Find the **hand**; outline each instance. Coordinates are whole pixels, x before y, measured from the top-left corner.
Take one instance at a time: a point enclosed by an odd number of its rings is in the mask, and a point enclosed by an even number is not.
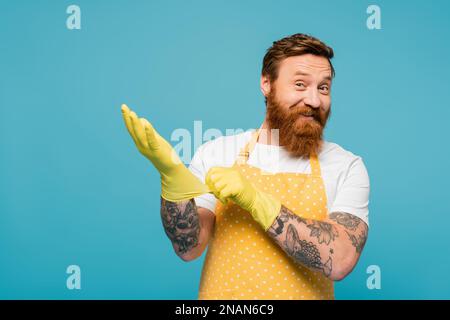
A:
[[[210,192],[208,187],[204,184],[186,168],[175,151],[169,143],[157,133],[149,121],[144,118],[138,118],[135,112],[131,111],[125,104],[122,107],[122,114],[128,131],[141,154],[150,160],[159,172],[161,177],[161,196],[165,199],[174,202],[193,198],[202,194]]]
[[[124,104],[122,106],[122,113],[127,129],[140,153],[150,160],[159,172],[168,172],[176,166],[182,164],[180,159],[175,151],[167,141],[159,135],[148,120],[144,118],[140,118]]]
[[[237,204],[249,212],[256,196],[256,191],[253,185],[237,170],[233,168],[223,167],[212,167],[208,172],[205,179],[205,182],[209,188],[220,201],[225,204],[231,199]]]
[[[226,204],[229,199],[233,200],[239,206],[250,213],[255,220],[267,231],[281,210],[281,202],[269,194],[260,191],[246,178],[235,168],[219,167],[212,167],[208,172],[205,179],[207,186],[222,203]]]

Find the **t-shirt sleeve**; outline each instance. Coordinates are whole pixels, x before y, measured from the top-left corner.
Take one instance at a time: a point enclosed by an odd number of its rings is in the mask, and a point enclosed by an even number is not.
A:
[[[194,155],[188,168],[201,182],[205,183],[205,178],[209,168],[206,164],[206,160],[205,158],[206,154],[204,150],[205,145],[201,145],[197,150]],[[213,194],[209,193],[206,193],[201,195],[194,198],[197,206],[206,208],[215,213],[215,208],[217,200]]]
[[[367,170],[360,156],[350,163],[350,165],[343,181],[338,188],[334,203],[330,209],[330,213],[335,212],[344,212],[355,215],[364,221],[369,226],[369,211],[368,207],[369,203],[370,183]]]

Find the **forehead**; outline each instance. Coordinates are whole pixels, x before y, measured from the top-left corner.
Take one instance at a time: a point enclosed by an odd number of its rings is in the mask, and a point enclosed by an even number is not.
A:
[[[304,54],[306,55],[295,56],[289,57],[281,61],[279,68],[279,76],[291,77],[299,73],[321,76],[331,76],[331,67],[329,62],[327,58],[310,54]]]

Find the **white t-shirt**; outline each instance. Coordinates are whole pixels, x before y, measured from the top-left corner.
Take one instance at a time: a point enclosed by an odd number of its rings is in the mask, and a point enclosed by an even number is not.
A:
[[[355,155],[332,142],[324,141],[323,147],[318,156],[326,191],[328,212],[344,212],[355,215],[368,224],[368,209],[370,185],[367,171],[361,157]],[[241,148],[251,139],[253,129],[238,134],[218,137],[203,144],[198,148],[189,166],[189,170],[204,183],[209,168],[216,166],[231,167],[235,161]],[[250,153],[248,164],[273,173],[282,172],[311,173],[310,160],[291,156],[283,147],[258,143]],[[213,194],[207,193],[194,198],[197,206],[206,208],[214,212],[217,200]]]

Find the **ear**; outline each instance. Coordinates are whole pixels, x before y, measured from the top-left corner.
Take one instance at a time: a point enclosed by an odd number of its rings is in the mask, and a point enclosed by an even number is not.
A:
[[[270,85],[270,81],[268,77],[264,75],[261,75],[260,84],[260,88],[262,93],[266,98],[270,92],[271,88]]]

